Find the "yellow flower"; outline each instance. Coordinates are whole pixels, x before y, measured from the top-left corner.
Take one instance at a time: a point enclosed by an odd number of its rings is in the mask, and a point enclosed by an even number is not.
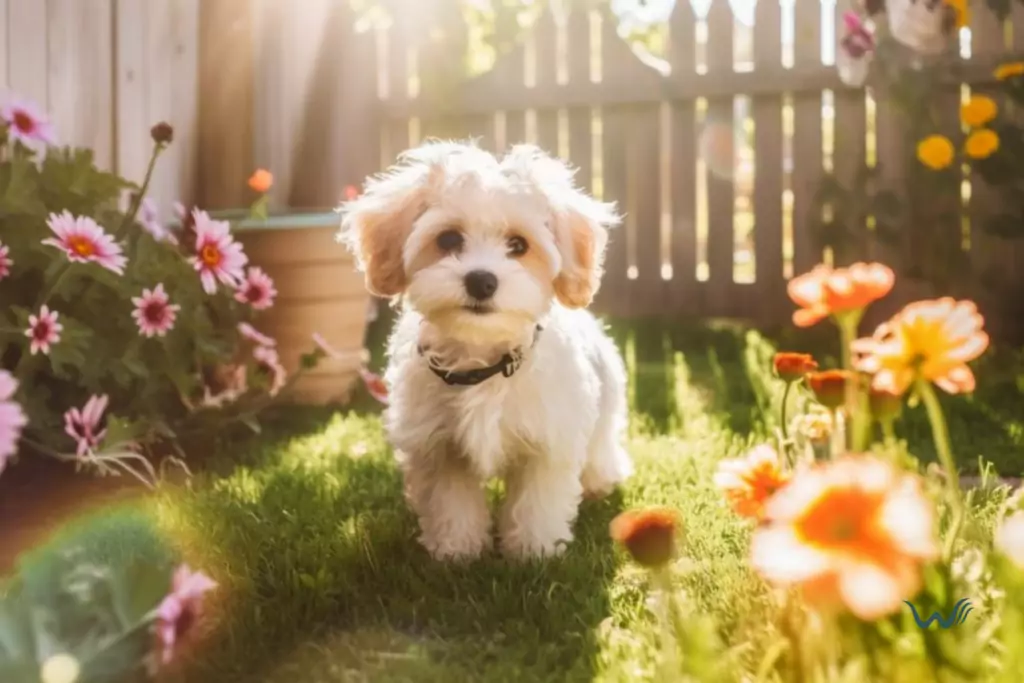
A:
[[[956,27],[961,28],[970,24],[970,12],[968,4],[969,0],[945,0],[946,4],[953,9],[956,19]]]
[[[918,378],[935,384],[949,394],[970,393],[975,389],[975,378],[967,363],[979,357],[989,345],[989,337],[983,330],[984,320],[974,303],[946,298],[910,303],[888,322],[879,326],[872,337],[858,340],[853,345],[853,351],[861,356],[855,363],[856,369],[873,375],[872,384],[873,389],[903,395]]]
[[[949,166],[953,161],[955,152],[952,144],[949,139],[941,135],[932,135],[918,142],[917,151],[917,157],[922,163],[933,170],[940,170]]]
[[[981,129],[971,133],[966,140],[964,148],[966,154],[972,158],[977,159],[983,159],[988,157],[999,149],[1000,141],[998,134],[991,130],[987,129]]]
[[[1001,65],[994,70],[994,77],[998,80],[1002,81],[1017,76],[1024,75],[1024,62],[1012,62]]]
[[[994,119],[998,111],[998,108],[994,100],[986,96],[972,96],[970,100],[961,106],[961,119],[963,123],[971,127],[979,127],[984,125]]]

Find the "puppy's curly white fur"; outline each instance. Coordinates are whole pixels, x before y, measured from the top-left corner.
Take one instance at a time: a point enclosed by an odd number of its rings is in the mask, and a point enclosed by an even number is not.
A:
[[[468,142],[431,142],[403,154],[392,169],[368,181],[363,195],[343,205],[342,239],[352,249],[373,294],[399,299],[401,313],[388,345],[386,428],[403,470],[408,501],[419,518],[422,545],[437,559],[472,559],[491,545],[491,521],[483,485],[490,477],[504,476],[507,491],[497,530],[504,553],[521,557],[557,554],[569,540],[582,495],[605,495],[632,473],[632,462],[620,443],[627,419],[625,368],[616,347],[587,310],[599,285],[608,229],[620,222],[613,205],[595,200],[574,186],[572,170],[532,145],[517,145],[500,159]],[[502,368],[478,383],[449,384],[444,378],[468,377],[475,368]],[[512,355],[517,363],[500,365]]]

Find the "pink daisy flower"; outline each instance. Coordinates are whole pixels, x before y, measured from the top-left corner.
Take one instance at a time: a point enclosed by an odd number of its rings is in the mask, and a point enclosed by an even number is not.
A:
[[[370,395],[380,403],[387,405],[389,401],[388,390],[387,386],[382,377],[363,367],[359,369],[360,375]]]
[[[40,352],[45,355],[49,354],[50,346],[60,341],[63,325],[58,322],[58,312],[49,310],[44,304],[37,315],[30,315],[28,319],[29,327],[25,331],[25,335],[31,339],[30,352],[32,356]]]
[[[270,382],[269,391],[270,396],[276,396],[283,387],[287,379],[287,375],[286,371],[280,362],[279,355],[275,348],[266,346],[257,346],[253,352],[253,356],[257,363],[258,370],[269,378]]]
[[[35,105],[24,101],[12,101],[0,108],[0,118],[9,126],[9,134],[12,139],[27,145],[38,143],[55,144],[55,138],[52,126],[48,120]]]
[[[0,280],[2,280],[8,276],[13,262],[9,257],[9,247],[0,243]]]
[[[93,262],[119,275],[123,274],[127,259],[123,256],[121,247],[91,218],[82,216],[75,218],[68,210],[60,214],[49,214],[48,225],[58,238],[43,239],[42,244],[53,246],[64,251],[70,261],[84,263]]]
[[[204,595],[217,587],[217,583],[201,572],[194,572],[186,565],[181,565],[173,575],[171,591],[162,601],[156,611],[157,618],[156,627],[157,638],[162,648],[162,661],[164,665],[170,663],[173,657],[175,647],[202,615]]]
[[[272,279],[259,267],[252,267],[247,270],[245,279],[241,284],[235,294],[236,301],[248,304],[258,311],[271,307],[277,292]]]
[[[193,211],[194,228],[196,236],[195,253],[189,260],[199,273],[205,291],[209,294],[216,293],[218,281],[229,287],[236,288],[243,279],[243,269],[248,261],[241,244],[236,242],[230,234],[229,222],[212,220],[206,212],[197,209]]]
[[[166,242],[172,244],[177,244],[177,239],[167,227],[159,218],[159,212],[156,202],[147,196],[142,201],[139,210],[139,221],[144,230],[158,242]]]
[[[104,395],[100,396],[92,395],[82,409],[72,408],[65,412],[64,416],[65,424],[65,432],[77,442],[76,454],[80,459],[98,446],[106,434],[106,430],[99,427],[108,404],[108,396]]]
[[[268,347],[276,347],[276,342],[273,338],[261,333],[250,324],[245,322],[242,322],[237,325],[237,329],[241,336],[259,346]]]
[[[0,472],[2,472],[8,459],[17,452],[17,444],[20,438],[22,429],[27,423],[27,419],[19,403],[12,400],[18,385],[17,381],[7,370],[0,370]]]
[[[146,337],[163,336],[174,326],[177,312],[181,309],[179,305],[169,303],[169,298],[161,282],[152,289],[144,289],[141,296],[132,298],[132,302],[135,306],[132,315],[138,326],[140,334]]]

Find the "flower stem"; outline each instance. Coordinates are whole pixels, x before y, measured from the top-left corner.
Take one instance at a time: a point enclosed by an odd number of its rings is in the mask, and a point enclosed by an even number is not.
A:
[[[787,412],[787,406],[793,381],[786,381],[784,392],[782,397],[782,401],[780,415],[782,433],[784,440],[788,441]]]
[[[164,143],[155,143],[142,184],[138,193],[134,193],[129,209],[125,214],[119,227],[115,233],[115,241],[124,236],[129,227],[134,221],[147,192],[151,181],[157,159],[166,146]]]
[[[946,535],[945,553],[946,559],[950,557],[962,524],[964,514],[962,497],[957,469],[951,446],[947,423],[937,396],[930,383],[918,379],[917,389],[926,409],[940,463],[945,472],[952,515],[949,529]]]
[[[862,452],[867,448],[871,425],[865,399],[858,382],[847,382],[845,406],[848,423],[846,445],[852,452]],[[837,322],[840,332],[842,369],[855,374],[852,359],[852,347],[857,335],[858,326],[863,315],[863,309],[838,316]]]

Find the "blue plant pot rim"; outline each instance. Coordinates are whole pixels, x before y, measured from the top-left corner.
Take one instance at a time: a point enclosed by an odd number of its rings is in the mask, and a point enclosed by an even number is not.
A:
[[[336,229],[340,226],[341,218],[335,211],[323,209],[295,210],[283,210],[272,212],[267,219],[250,219],[248,208],[208,212],[213,219],[230,221],[234,230],[243,231],[278,230],[320,228],[327,228]]]

